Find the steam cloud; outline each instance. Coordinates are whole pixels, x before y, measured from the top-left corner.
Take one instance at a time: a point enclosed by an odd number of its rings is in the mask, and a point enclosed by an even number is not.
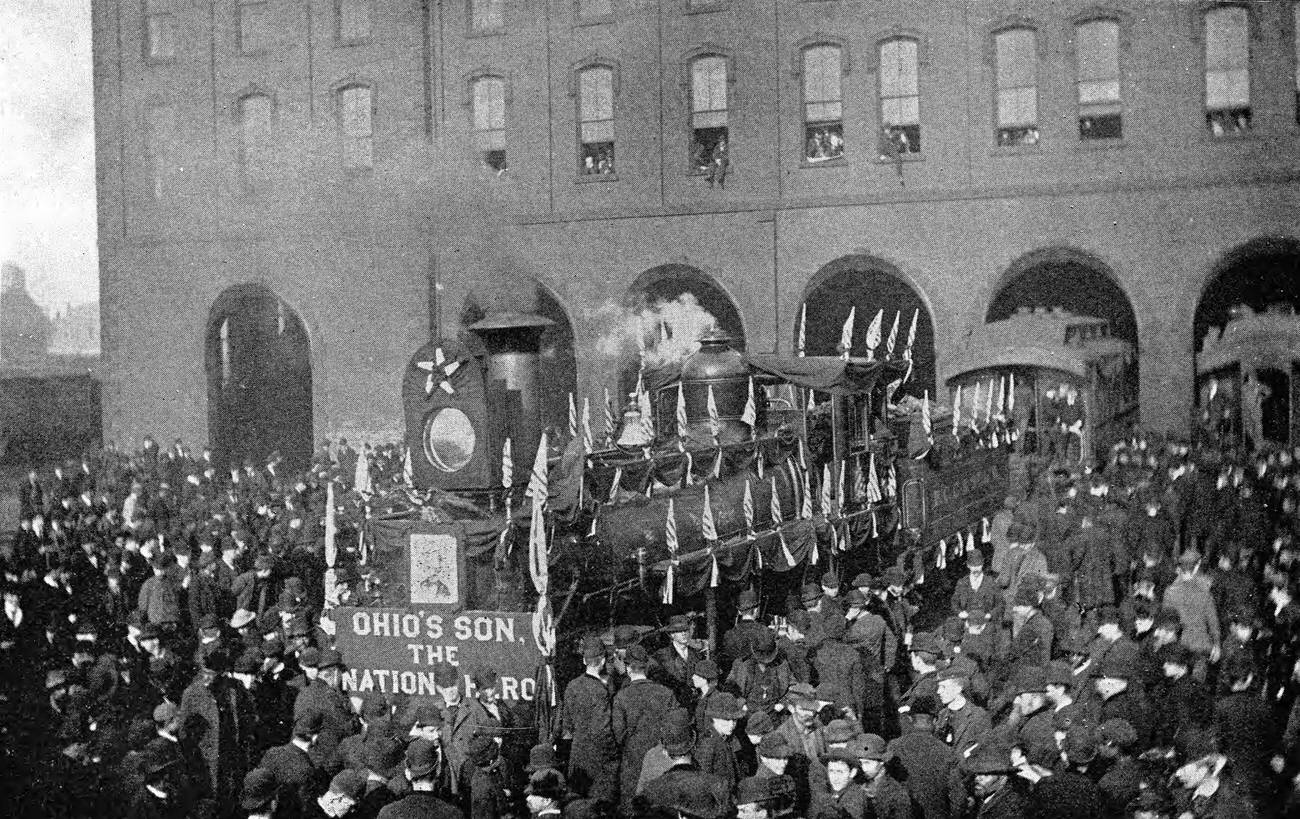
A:
[[[615,358],[636,357],[644,344],[646,366],[652,368],[680,362],[700,348],[699,339],[705,332],[718,326],[717,318],[701,306],[693,293],[685,292],[671,300],[657,300],[634,310],[609,301],[592,312],[589,319],[607,328],[597,341],[596,349],[600,355]]]

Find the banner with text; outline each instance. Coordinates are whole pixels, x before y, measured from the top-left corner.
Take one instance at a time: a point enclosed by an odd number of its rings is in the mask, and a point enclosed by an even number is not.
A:
[[[459,611],[449,608],[432,606],[403,608],[337,608],[332,612],[337,626],[336,643],[348,667],[342,682],[345,691],[399,692],[415,696],[437,696],[439,688],[461,683],[463,691],[471,687],[469,677],[476,669],[489,668],[499,674],[502,699],[533,701],[537,689],[536,675],[544,659],[533,636],[531,612]]]

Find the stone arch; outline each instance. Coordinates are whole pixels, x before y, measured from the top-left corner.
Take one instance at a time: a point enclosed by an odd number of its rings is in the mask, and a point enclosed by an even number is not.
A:
[[[246,283],[227,288],[212,302],[205,331],[205,367],[207,379],[209,440],[218,463],[242,462],[246,457],[261,463],[273,452],[279,452],[291,468],[303,468],[311,461],[313,428],[313,373],[310,337],[303,319],[278,294],[260,284]]]
[[[1256,238],[1232,248],[1222,255],[1213,267],[1203,286],[1193,314],[1194,349],[1199,353],[1206,335],[1212,328],[1221,327],[1227,322],[1229,311],[1240,304],[1259,310],[1274,304],[1290,304],[1300,313],[1300,241],[1292,237],[1277,236]]]
[[[884,309],[881,346],[877,348],[877,356],[884,356],[885,345],[897,312],[900,324],[895,346],[895,356],[902,354],[913,315],[917,318],[917,331],[913,346],[914,373],[899,392],[920,396],[927,390],[932,397],[936,395],[935,347],[933,318],[926,298],[901,271],[896,265],[877,257],[863,254],[853,254],[836,259],[823,266],[808,282],[803,295],[803,303],[807,311],[804,349],[807,355],[836,355],[843,327],[851,307],[856,309],[852,345],[854,355],[866,355],[865,339],[870,324],[877,311]],[[794,350],[799,348],[800,319],[797,313],[794,324]]]
[[[624,336],[619,363],[620,387],[625,393],[633,389],[640,362],[636,339],[639,334],[647,350],[647,367],[679,362],[696,349],[699,336],[714,325],[730,336],[734,349],[745,350],[746,334],[743,319],[734,299],[710,274],[696,267],[681,263],[667,263],[644,271],[629,286],[623,298],[623,319],[628,325],[618,330]]]
[[[1059,246],[1034,250],[1013,261],[1001,278],[988,307],[985,322],[992,322],[1007,318],[1021,308],[1060,307],[1075,314],[1105,319],[1110,322],[1112,334],[1137,346],[1139,341],[1136,314],[1131,301],[1108,264],[1095,255],[1076,248]]]

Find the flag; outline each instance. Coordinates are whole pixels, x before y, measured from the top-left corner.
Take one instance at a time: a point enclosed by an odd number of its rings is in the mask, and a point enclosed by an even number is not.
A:
[[[754,528],[754,507],[750,482],[746,479],[744,494],[742,504],[742,510],[748,539],[752,540],[755,539]]]
[[[843,326],[839,345],[841,358],[847,361],[851,355],[852,337],[854,329],[855,315],[856,307],[853,306]]]
[[[689,424],[684,396],[684,385],[679,381],[676,403],[676,418],[677,436],[684,443],[689,435]]]
[[[839,473],[837,485],[836,504],[837,513],[839,517],[843,517],[846,504],[845,486],[846,474],[846,460],[841,460],[839,467]]]
[[[947,563],[947,547],[946,540],[942,539],[938,543],[935,567],[938,569],[942,570],[946,569]]]
[[[654,441],[654,425],[651,399],[643,384],[642,378],[638,374],[638,407],[641,417],[641,424],[647,441]]]
[[[606,446],[612,448],[616,429],[614,410],[608,386],[604,390],[604,414]]]
[[[895,348],[899,330],[899,326],[901,318],[901,311],[897,311],[889,334],[886,341],[886,358],[892,358]]]
[[[749,426],[751,430],[751,434],[755,433],[756,419],[756,409],[754,385],[754,381],[752,375],[748,380],[748,390],[747,399],[742,414],[742,422]]]
[[[891,463],[888,469],[885,490],[885,497],[891,499],[896,497],[897,493],[897,479],[895,466]]]
[[[955,438],[958,432],[960,419],[961,410],[962,386],[959,384],[954,394],[952,413],[952,433]]]
[[[513,484],[513,470],[512,441],[508,436],[503,443],[501,467],[501,481],[503,488],[510,489]]]
[[[867,353],[868,360],[874,360],[876,350],[881,342],[882,334],[883,309],[882,307],[873,318],[869,326],[866,337]]]
[[[548,433],[544,430],[541,434],[533,465],[525,495],[532,498],[544,506],[548,498]]]
[[[1004,412],[1006,393],[1006,377],[1002,376],[999,380],[996,407],[996,417],[1000,419],[1005,418]]]
[[[802,473],[802,504],[800,518],[806,520],[810,520],[814,517],[810,474],[806,469]]]
[[[720,433],[720,419],[713,389],[713,384],[707,385],[707,411],[712,435],[716,443]]]
[[[337,558],[337,524],[334,494],[334,483],[331,479],[327,484],[326,511],[324,527],[324,546],[326,567],[333,569]]]
[[[623,472],[622,466],[616,466],[611,486],[608,499],[611,504],[616,501],[620,488]]]
[[[875,452],[869,454],[867,469],[868,473],[866,492],[866,496],[869,503],[879,503],[882,499],[882,494],[878,475],[876,469]]]
[[[828,523],[832,517],[832,496],[830,463],[823,464],[823,472],[821,484],[821,511]]]
[[[1010,414],[1014,412],[1015,392],[1015,387],[1014,372],[1009,373],[1009,385],[1007,399],[1007,413]]]
[[[986,424],[991,424],[993,419],[993,400],[995,388],[995,383],[991,378],[987,396],[985,398],[985,416]]]
[[[581,428],[584,453],[589,455],[593,452],[594,446],[594,440],[591,423],[591,415],[589,398],[584,396],[581,418]]]
[[[532,499],[532,509],[530,519],[529,546],[529,563],[530,575],[536,592],[542,597],[546,596],[549,584],[549,559],[544,512],[545,498],[544,492],[541,497],[534,495]]]
[[[573,392],[568,392],[568,422],[569,438],[576,438],[578,433],[577,419],[577,415],[574,396]]]
[[[806,302],[801,306],[801,312],[796,349],[798,357],[804,357],[806,353],[806,317],[807,309]]]
[[[368,450],[368,446],[362,446],[361,450],[359,454],[354,472],[354,476],[353,485],[356,491],[364,496],[371,494],[372,490],[371,480],[369,475]]]
[[[710,578],[710,588],[716,588],[719,584],[719,566],[714,550],[718,537],[711,507],[709,487],[706,483],[704,490],[704,496],[701,523],[701,534],[706,543],[711,561]]]
[[[695,480],[693,472],[694,468],[693,461],[693,456],[690,450],[684,450],[683,477],[683,482],[685,486],[690,486],[694,484]]]
[[[970,422],[970,426],[972,430],[976,430],[977,426],[981,395],[981,383],[977,380],[974,385],[974,390],[972,402],[972,410]]]
[[[903,378],[904,382],[910,379],[913,371],[913,347],[917,331],[917,325],[919,314],[919,307],[914,311],[902,357],[908,362],[908,368]]]
[[[403,467],[403,480],[408,487],[414,487],[414,481],[413,466],[410,447],[405,448]]]
[[[933,445],[933,432],[929,398],[927,388],[924,393],[921,411],[921,421],[928,445]]]
[[[991,528],[989,519],[985,517],[981,519],[981,532],[980,543],[987,544],[991,543]]]
[[[673,603],[674,595],[674,570],[678,560],[678,538],[675,517],[674,499],[670,497],[668,501],[667,516],[665,526],[665,541],[669,555],[669,561],[666,573],[663,591],[663,603],[669,605]]]
[[[720,478],[722,469],[723,449],[720,443],[717,448],[712,470],[712,477],[715,479]]]

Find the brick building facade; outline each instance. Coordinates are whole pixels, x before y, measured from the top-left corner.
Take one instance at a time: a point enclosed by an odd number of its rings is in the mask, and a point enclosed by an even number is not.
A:
[[[254,285],[277,305],[266,334],[302,331],[315,437],[392,438],[400,432],[399,380],[408,356],[431,332],[452,336],[487,309],[538,309],[562,321],[551,351],[555,390],[597,398],[628,351],[617,330],[622,308],[690,291],[754,351],[790,351],[807,302],[809,352],[829,353],[852,302],[861,316],[921,306],[924,387],[935,390],[966,333],[1016,294],[1058,285],[1068,306],[1125,324],[1140,348],[1142,417],[1154,428],[1185,428],[1193,393],[1194,321],[1228,306],[1200,304],[1202,293],[1225,276],[1244,282],[1235,297],[1300,299],[1296,278],[1300,188],[1300,40],[1295,3],[1069,2],[850,0],[584,0],[527,4],[519,0],[95,1],[94,38],[105,438],[208,437],[210,404],[230,382],[230,289]]]

